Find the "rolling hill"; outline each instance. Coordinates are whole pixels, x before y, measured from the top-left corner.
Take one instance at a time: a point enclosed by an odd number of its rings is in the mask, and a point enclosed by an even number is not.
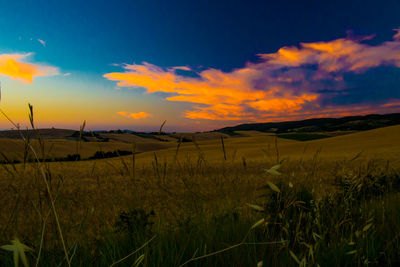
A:
[[[391,114],[384,114],[386,115],[373,114],[362,116],[352,116],[340,118],[316,118],[298,121],[275,122],[267,123],[258,123],[242,124],[235,126],[222,128],[216,131],[223,132],[246,131],[252,130],[277,133],[302,132],[323,132],[346,131],[360,131],[369,130],[382,127],[400,124],[400,113],[395,113]]]

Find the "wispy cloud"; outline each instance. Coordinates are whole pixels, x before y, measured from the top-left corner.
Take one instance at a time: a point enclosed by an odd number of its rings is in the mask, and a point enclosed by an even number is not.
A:
[[[356,113],[373,112],[385,106],[368,102],[347,104],[335,103],[334,97],[346,95],[350,89],[346,81],[346,74],[360,75],[372,69],[383,66],[400,67],[400,29],[397,29],[393,39],[374,46],[366,44],[364,40],[370,40],[372,36],[357,39],[343,38],[325,42],[302,43],[298,46],[289,46],[283,47],[274,53],[258,54],[260,60],[256,63],[247,63],[245,67],[226,72],[216,69],[209,69],[196,73],[198,77],[189,77],[177,74],[176,70],[192,71],[187,67],[174,67],[165,69],[145,62],[139,65],[135,64],[123,64],[123,72],[108,73],[103,76],[110,80],[117,81],[118,87],[145,87],[148,93],[161,92],[168,93],[167,101],[181,101],[193,103],[193,108],[185,112],[184,117],[194,119],[229,120],[245,120],[249,121],[276,120],[317,116],[337,116],[348,115]]]
[[[19,80],[24,83],[32,83],[35,77],[57,75],[59,72],[56,67],[49,66],[41,64],[27,62],[32,55],[32,53],[27,53],[25,54],[0,54],[0,75],[6,76],[14,80]]]
[[[136,119],[140,119],[144,118],[149,117],[152,115],[150,114],[145,112],[131,113],[125,111],[121,111],[116,113],[120,114],[119,115],[130,118]]]
[[[38,39],[36,40],[43,45],[45,48],[46,46],[46,42],[44,40]]]
[[[400,39],[400,28],[398,29],[393,29],[396,33],[393,37],[393,39],[398,40]]]
[[[68,72],[69,73],[64,73],[63,76],[70,76],[72,74]]]

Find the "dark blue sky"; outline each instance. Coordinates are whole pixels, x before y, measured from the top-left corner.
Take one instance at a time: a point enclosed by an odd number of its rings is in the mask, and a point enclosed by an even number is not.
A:
[[[45,51],[40,51],[40,44],[33,42],[39,52],[35,59],[49,62],[67,69],[74,69],[78,61],[81,71],[103,71],[109,63],[140,63],[145,60],[161,67],[184,65],[218,68],[226,71],[243,66],[246,61],[255,59],[256,53],[271,53],[286,45],[295,45],[301,42],[308,42],[330,40],[345,36],[347,30],[353,30],[356,35],[378,34],[375,41],[385,40],[392,35],[392,29],[400,26],[400,1],[131,1],[1,1],[0,30],[0,49],[17,51],[27,50],[27,44],[18,39],[26,40],[30,38],[46,40],[47,44]]]

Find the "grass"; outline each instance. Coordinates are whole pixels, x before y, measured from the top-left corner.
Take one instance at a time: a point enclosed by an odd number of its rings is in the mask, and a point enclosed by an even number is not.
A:
[[[400,259],[400,204],[399,125],[360,133],[302,142],[281,139],[262,133],[255,133],[248,136],[229,138],[212,138],[186,143],[174,143],[174,147],[111,159],[70,162],[51,162],[2,165],[0,173],[0,245],[6,245],[16,238],[34,251],[25,251],[28,262],[40,266],[67,266],[69,260],[71,266],[147,266],[219,266],[223,265],[250,266],[272,265],[285,266],[310,265],[314,266],[397,265]],[[9,251],[0,249],[0,266],[14,266],[13,256]],[[35,150],[45,154],[48,140],[42,140],[33,145]],[[13,150],[25,148],[26,141]],[[83,154],[85,149],[83,141],[79,150]],[[125,142],[133,151],[132,144]]]
[[[285,134],[278,134],[278,137],[283,138],[295,140],[300,141],[305,141],[327,138],[331,136],[325,134],[311,133],[287,133]]]
[[[125,257],[156,235],[150,244],[121,264],[131,265],[140,255],[145,254],[147,266],[177,266],[192,258],[215,252],[241,243],[247,232],[257,221],[268,216],[269,225],[260,225],[251,230],[249,236],[242,245],[221,253],[192,262],[191,266],[218,266],[227,262],[235,262],[239,266],[255,264],[261,260],[267,265],[298,265],[289,252],[290,250],[301,260],[305,257],[308,262],[323,265],[357,265],[358,261],[384,264],[393,263],[398,259],[399,215],[398,172],[391,169],[374,168],[382,165],[377,161],[374,166],[359,165],[359,173],[356,179],[350,181],[343,175],[350,166],[342,165],[332,177],[332,192],[326,195],[313,185],[309,186],[304,179],[305,173],[299,173],[298,181],[290,177],[280,177],[276,183],[279,191],[273,191],[266,182],[273,176],[261,175],[264,181],[258,181],[259,185],[246,185],[242,180],[243,190],[242,195],[235,194],[231,185],[221,186],[214,194],[210,191],[212,180],[205,179],[205,186],[197,185],[195,196],[182,190],[171,191],[163,184],[156,186],[157,174],[155,169],[150,182],[155,188],[148,188],[148,193],[152,192],[153,202],[147,197],[146,201],[136,199],[136,203],[118,204],[119,208],[124,207],[125,213],[117,209],[110,213],[111,203],[105,203],[92,210],[88,210],[86,216],[79,216],[78,210],[90,206],[88,200],[80,205],[68,208],[68,203],[58,205],[65,220],[62,223],[64,231],[70,234],[75,233],[79,245],[71,265],[106,265]],[[42,266],[53,266],[59,263],[62,258],[61,251],[58,258],[53,256],[54,246],[49,246],[42,253]],[[223,178],[224,172],[214,169],[208,173],[192,173],[197,177],[213,173],[218,178]],[[33,239],[23,235],[25,230],[17,235],[24,236],[24,241],[32,247],[36,247]],[[155,203],[170,199],[171,192],[176,199],[164,207]],[[90,233],[93,228],[102,226],[108,222],[111,224],[107,228]],[[295,166],[284,167],[279,171],[284,175],[289,170],[296,170]],[[54,244],[55,235],[47,232],[50,244]],[[191,165],[187,165],[179,171],[189,174]],[[259,206],[260,210],[253,209],[245,203],[254,203]],[[360,183],[365,184],[365,190],[356,190]],[[314,259],[310,258],[310,249],[305,244],[312,246]],[[311,164],[305,167],[309,175],[313,167]],[[76,222],[70,222],[70,216],[65,215],[73,215],[77,218]],[[283,244],[273,244],[283,239],[288,241]],[[86,233],[76,232],[77,228],[85,229]],[[112,202],[113,198],[109,196],[102,199]],[[245,172],[241,172],[239,179],[244,179]],[[247,198],[253,191],[257,192],[253,197]],[[176,216],[168,216],[168,212],[174,212]],[[357,255],[346,254],[357,250]],[[95,189],[105,191],[105,188],[98,187]],[[193,190],[195,186],[185,183]],[[145,189],[137,185],[139,191]],[[394,243],[388,248],[388,242]],[[287,179],[293,184],[291,188]],[[384,186],[391,184],[393,188]],[[64,198],[63,202],[71,202]],[[151,207],[156,211],[153,215]],[[75,239],[69,235],[70,241]],[[372,245],[373,249],[367,248]]]
[[[81,154],[82,158],[88,158],[98,151],[103,151],[126,150],[130,150],[133,142],[125,142],[112,140],[108,142],[82,142],[80,154]],[[76,153],[76,141],[61,139],[55,139],[47,140],[46,138],[45,146],[46,154],[50,157],[58,158],[65,157],[69,154],[73,154]],[[24,148],[24,143],[22,140],[14,139],[5,139],[0,138],[0,149],[9,159],[16,160],[22,160]],[[177,143],[161,142],[157,141],[153,142],[143,142],[139,140],[137,143],[137,148],[138,152],[153,151],[175,146]],[[39,150],[40,145],[37,140],[31,140],[31,144],[35,149]]]

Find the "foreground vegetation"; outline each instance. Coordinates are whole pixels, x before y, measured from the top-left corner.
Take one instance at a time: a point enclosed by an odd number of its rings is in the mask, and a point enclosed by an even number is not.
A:
[[[24,254],[30,265],[45,266],[141,266],[289,266],[306,265],[319,266],[398,265],[400,260],[400,174],[399,163],[392,155],[398,155],[398,144],[375,150],[377,158],[368,157],[355,146],[351,155],[344,153],[345,146],[324,156],[319,142],[338,143],[351,135],[311,141],[302,149],[293,149],[299,142],[291,140],[279,140],[274,137],[253,135],[253,137],[177,144],[174,148],[110,159],[69,162],[43,162],[2,165],[0,186],[0,266],[14,266],[13,252],[23,264]],[[376,132],[366,133],[370,144],[378,147],[388,141],[372,139]],[[46,158],[46,149],[39,150],[37,158]],[[26,149],[34,153],[26,139]],[[392,127],[389,131],[393,135],[398,129]],[[362,137],[355,135],[354,143]],[[291,157],[290,151],[299,157]]]

